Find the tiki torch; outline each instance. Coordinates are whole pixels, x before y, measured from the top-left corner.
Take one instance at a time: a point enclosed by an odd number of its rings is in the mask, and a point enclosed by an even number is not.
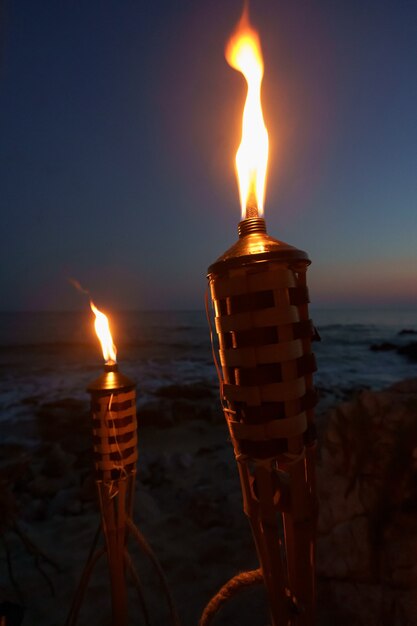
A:
[[[90,300],[90,305],[95,317],[95,330],[101,344],[105,364],[103,373],[87,387],[91,397],[91,408],[95,477],[97,487],[101,518],[101,522],[96,534],[67,618],[66,626],[75,626],[88,582],[95,564],[102,555],[106,554],[109,568],[112,612],[112,626],[128,626],[126,570],[128,565],[134,580],[138,578],[126,548],[128,531],[133,526],[132,520],[137,456],[137,435],[135,383],[118,371],[115,347],[110,330],[107,316],[103,313]],[[104,547],[97,548],[101,533],[104,537]]]
[[[306,271],[310,262],[306,253],[268,235],[263,210],[268,151],[268,136],[263,117],[260,97],[263,72],[263,61],[258,34],[252,29],[246,10],[226,47],[226,57],[229,64],[244,75],[249,88],[243,114],[242,140],[235,158],[243,217],[238,227],[239,240],[209,267],[208,278],[214,310],[219,349],[222,402],[239,471],[245,513],[249,519],[269,602],[273,626],[313,626],[315,605],[314,570],[316,507],[314,471],[315,436],[313,414],[316,397],[312,377],[316,367],[310,344],[315,332],[309,316]]]
[[[101,343],[105,362],[104,372],[87,387],[91,397],[91,407],[95,472],[102,523],[102,528],[105,539],[110,578],[113,622],[114,626],[125,626],[127,622],[127,599],[124,558],[127,530],[126,517],[132,517],[137,454],[136,396],[134,383],[119,372],[116,360],[116,351],[109,328],[107,317],[91,303],[91,308],[95,315],[95,329]]]
[[[103,373],[95,380],[90,383],[87,389],[91,396],[91,409],[95,474],[101,517],[101,522],[95,537],[67,619],[66,626],[75,626],[87,585],[95,564],[103,553],[107,555],[110,580],[112,613],[112,626],[127,626],[128,620],[126,571],[128,571],[136,588],[146,624],[150,623],[140,581],[127,547],[128,536],[132,536],[149,559],[156,570],[169,606],[171,621],[175,626],[179,626],[179,619],[162,569],[153,551],[133,521],[133,512],[137,457],[137,444],[136,395],[134,382],[120,372],[117,365],[116,352],[107,317],[90,301],[91,308],[95,315],[95,329],[101,344],[105,364]],[[97,549],[98,541],[101,533],[104,537],[104,548]]]

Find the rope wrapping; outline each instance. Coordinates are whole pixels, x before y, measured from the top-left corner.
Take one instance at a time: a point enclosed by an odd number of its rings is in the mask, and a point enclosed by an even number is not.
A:
[[[262,573],[260,569],[256,569],[238,574],[229,580],[211,599],[205,608],[199,621],[199,626],[210,626],[217,613],[219,612],[226,602],[233,598],[243,590],[255,585],[261,584],[263,581]]]

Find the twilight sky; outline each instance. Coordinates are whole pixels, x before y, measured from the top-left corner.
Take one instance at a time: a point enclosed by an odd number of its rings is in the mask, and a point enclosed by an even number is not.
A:
[[[74,0],[0,1],[0,202],[3,243],[0,249],[0,310],[65,310],[85,307],[85,302],[66,280],[72,275],[89,288],[102,308],[133,309],[203,308],[206,267],[236,240],[240,210],[233,158],[240,139],[241,114],[245,96],[244,78],[228,66],[224,58],[224,45],[240,16],[241,0]],[[251,0],[251,21],[260,33],[265,65],[263,88],[264,114],[271,144],[265,208],[269,234],[308,251],[313,262],[308,276],[313,305],[417,305],[417,3],[404,0]]]

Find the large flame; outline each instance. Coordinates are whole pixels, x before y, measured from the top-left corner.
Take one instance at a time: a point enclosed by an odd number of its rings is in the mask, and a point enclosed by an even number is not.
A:
[[[257,216],[262,216],[263,212],[268,155],[268,133],[264,122],[261,103],[261,86],[264,68],[260,42],[257,32],[253,30],[249,20],[248,11],[246,7],[235,31],[227,43],[225,54],[229,65],[243,74],[247,82],[248,88],[243,114],[242,129],[242,139],[236,155],[236,165],[242,211],[242,218]]]
[[[96,333],[100,341],[103,353],[103,356],[106,364],[111,364],[116,362],[116,357],[117,351],[113,341],[109,326],[108,317],[97,308],[91,300],[90,302],[90,306],[95,315],[95,322],[94,324]]]

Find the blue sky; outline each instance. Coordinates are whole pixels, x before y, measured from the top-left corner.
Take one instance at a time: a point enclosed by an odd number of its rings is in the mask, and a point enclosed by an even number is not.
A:
[[[86,306],[66,280],[72,275],[88,287],[102,306],[120,309],[203,308],[206,267],[236,240],[240,210],[234,167],[245,89],[244,79],[225,63],[224,46],[240,15],[242,2],[232,0],[136,1],[22,2],[2,3],[0,77],[0,205],[4,239],[0,252],[1,281],[0,310],[67,310]],[[261,36],[265,66],[263,89],[264,112],[271,143],[265,209],[270,234],[308,251],[312,260],[309,281],[312,303],[318,306],[417,306],[417,78],[417,4],[403,1],[252,0],[251,19]]]

